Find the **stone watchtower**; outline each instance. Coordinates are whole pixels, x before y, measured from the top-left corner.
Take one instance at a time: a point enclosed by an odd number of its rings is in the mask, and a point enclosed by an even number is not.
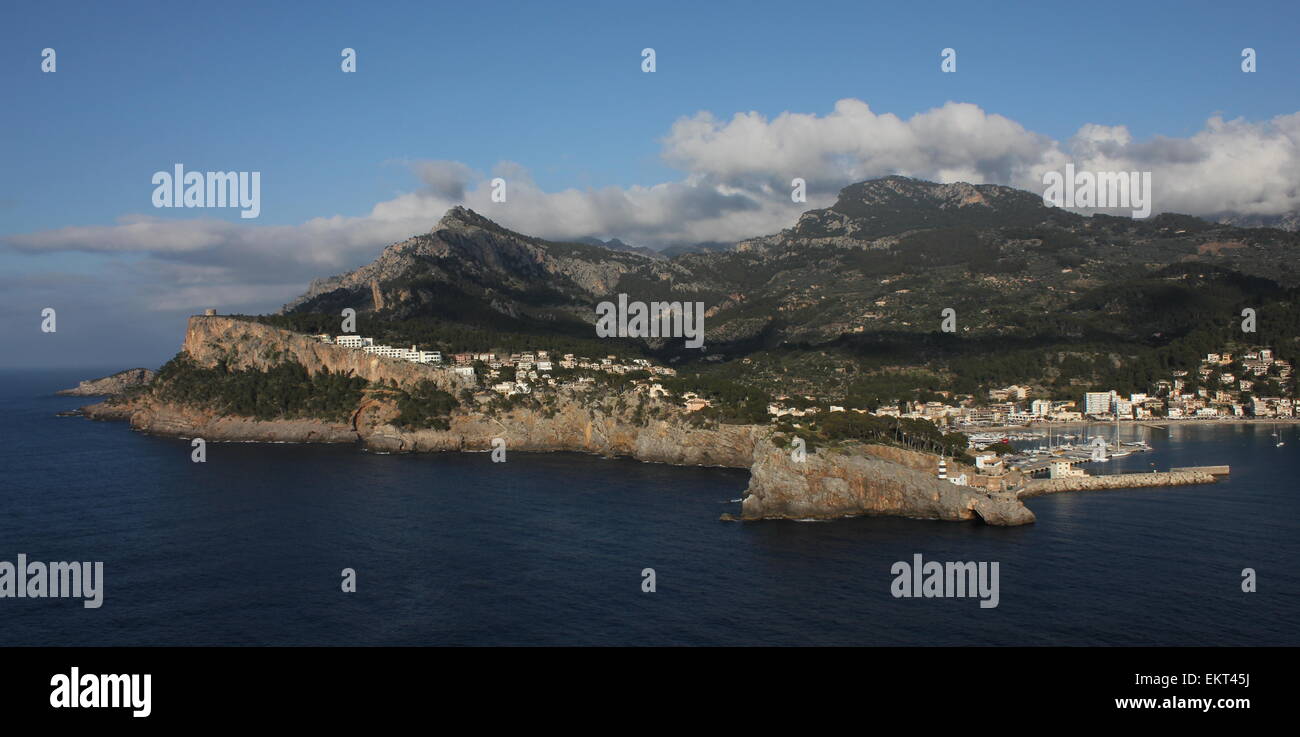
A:
[[[215,316],[216,312],[215,308],[207,308],[203,311],[205,316]]]

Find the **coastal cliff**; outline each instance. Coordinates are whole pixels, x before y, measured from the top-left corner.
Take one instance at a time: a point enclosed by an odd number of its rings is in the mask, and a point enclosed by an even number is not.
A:
[[[451,391],[473,385],[458,381],[449,372],[424,365],[347,349],[317,341],[311,337],[251,321],[221,316],[191,316],[181,350],[202,366],[213,366],[222,360],[230,369],[252,369],[264,371],[291,360],[301,364],[312,374],[327,370],[332,373],[356,376],[374,383],[393,383],[401,387],[410,386],[424,380],[432,381],[442,389]]]
[[[156,372],[145,368],[134,368],[118,372],[114,374],[96,379],[80,381],[77,387],[56,391],[55,395],[66,396],[108,396],[119,395],[131,388],[146,385],[154,379]]]
[[[533,452],[558,451],[578,451],[610,456],[624,456],[643,461],[673,464],[748,468],[752,465],[754,444],[766,429],[748,425],[719,425],[714,428],[687,428],[676,422],[655,419],[642,425],[610,407],[585,405],[570,395],[552,415],[527,409],[518,409],[492,417],[474,413],[452,415],[450,429],[404,431],[390,424],[377,425],[363,432],[360,438],[367,448],[395,452],[410,452],[491,450],[494,438],[504,439],[508,449]]]
[[[450,414],[447,429],[403,429],[396,424],[397,409],[380,394],[366,395],[345,423],[306,419],[255,420],[162,400],[155,391],[85,407],[84,414],[91,419],[128,421],[137,431],[218,441],[355,443],[383,452],[490,451],[496,438],[504,440],[508,451],[578,451],[679,465],[719,466],[750,469],[752,478],[741,508],[741,519],[788,518],[829,518],[864,515],[888,515],[948,520],[981,520],[998,526],[1033,523],[1034,515],[1014,496],[958,486],[936,478],[937,456],[882,445],[856,444],[820,448],[798,463],[773,443],[770,426],[692,423],[676,408],[661,418],[637,417],[618,396],[600,396],[590,391],[561,389],[546,408],[522,407],[489,414],[475,405]],[[196,363],[210,367],[220,362],[232,368],[266,370],[291,359],[303,365],[310,374],[326,371],[362,377],[373,383],[409,386],[428,380],[452,390],[473,386],[455,379],[446,370],[375,356],[315,341],[308,337],[253,322],[214,316],[191,317],[183,348]]]

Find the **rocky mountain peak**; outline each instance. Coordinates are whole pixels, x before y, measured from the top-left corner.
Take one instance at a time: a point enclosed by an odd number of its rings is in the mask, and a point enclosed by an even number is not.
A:
[[[960,182],[942,184],[896,175],[892,175],[850,185],[842,189],[835,204],[829,208],[805,212],[789,234],[798,237],[868,240],[921,228],[950,227],[986,227],[1035,224],[1043,221],[1074,218],[1079,216],[1043,206],[1041,196],[1001,185]]]
[[[1041,204],[1041,200],[1031,193],[997,184],[973,184],[966,182],[938,183],[894,175],[849,185],[840,191],[838,203],[832,208],[842,211],[871,206],[897,206],[908,204],[918,208],[933,207],[944,208],[995,207],[1001,204],[1023,204],[1031,201]]]
[[[459,231],[477,227],[498,230],[500,226],[469,208],[458,205],[449,209],[438,222],[431,232],[436,233],[443,230],[454,230]]]
[[[531,300],[539,304],[584,304],[594,295],[607,294],[624,274],[656,260],[645,254],[595,245],[549,241],[515,232],[464,206],[451,207],[430,231],[387,246],[373,262],[346,274],[313,282],[306,293],[283,308],[284,313],[302,310],[332,311],[343,305],[359,305],[363,309],[408,314],[442,309],[449,299],[463,307],[476,300],[496,311],[513,315],[520,311],[514,307],[500,307],[511,299]],[[514,295],[505,300],[501,294]]]

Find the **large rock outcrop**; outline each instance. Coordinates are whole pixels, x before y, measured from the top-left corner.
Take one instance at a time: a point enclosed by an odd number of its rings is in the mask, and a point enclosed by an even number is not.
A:
[[[80,381],[77,387],[57,391],[56,395],[71,396],[110,396],[119,395],[131,388],[149,384],[155,376],[155,372],[145,368],[134,368],[118,372],[114,374],[96,379]]]
[[[778,518],[826,518],[865,515],[885,515],[950,520],[980,519],[993,525],[1018,525],[1034,522],[1034,515],[1012,494],[990,493],[938,479],[934,471],[915,468],[926,454],[881,446],[854,446],[822,449],[796,462],[791,451],[763,442],[755,449],[748,494],[741,506],[743,519]],[[885,460],[892,455],[905,462]]]
[[[201,365],[211,367],[224,360],[229,368],[265,370],[290,360],[301,363],[311,375],[327,369],[331,372],[357,376],[375,383],[395,382],[399,387],[407,387],[424,380],[434,381],[443,390],[455,391],[468,386],[449,369],[380,356],[320,342],[313,338],[252,321],[220,316],[192,316],[189,321],[182,348],[194,360]]]
[[[291,419],[263,421],[245,417],[219,415],[210,411],[144,399],[124,405],[105,402],[83,408],[82,413],[89,418],[99,420],[126,420],[134,429],[154,434],[188,438],[200,437],[208,441],[246,442],[298,442],[353,443],[359,439],[355,429],[349,424],[307,419]]]

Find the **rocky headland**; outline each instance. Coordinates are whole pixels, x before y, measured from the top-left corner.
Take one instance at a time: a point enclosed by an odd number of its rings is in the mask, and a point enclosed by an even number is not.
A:
[[[853,445],[823,449],[799,463],[792,462],[789,452],[761,442],[756,448],[750,484],[742,504],[742,519],[780,518],[811,519],[856,516],[898,516],[946,520],[979,520],[991,525],[1008,526],[1034,523],[1035,515],[1011,492],[995,492],[959,485],[937,478],[937,458],[931,454],[883,445]],[[950,463],[950,471],[961,468]]]
[[[771,427],[756,425],[695,426],[680,412],[637,421],[620,398],[575,390],[561,390],[554,403],[543,409],[523,407],[491,414],[466,406],[450,415],[448,429],[403,429],[395,424],[396,409],[379,396],[366,396],[345,423],[303,419],[260,420],[231,416],[160,399],[157,392],[146,391],[82,408],[90,419],[127,421],[136,430],[164,435],[226,441],[357,443],[371,450],[390,452],[487,451],[499,437],[510,451],[578,451],[679,465],[703,465],[750,469],[751,480],[740,511],[740,519],[791,518],[832,518],[865,515],[885,515],[948,520],[980,520],[997,526],[1033,523],[1034,515],[1012,494],[993,493],[938,480],[938,456],[881,445],[852,444],[821,448],[801,459],[773,442]],[[198,315],[190,320],[183,348],[197,364],[211,366],[222,360],[229,367],[266,369],[291,358],[312,373],[327,370],[402,388],[429,380],[452,392],[471,386],[448,371],[320,343],[307,336],[240,319]]]
[[[119,395],[132,388],[149,384],[155,378],[155,371],[144,368],[128,369],[102,378],[80,381],[77,387],[57,391],[56,395],[69,396],[110,396]]]

